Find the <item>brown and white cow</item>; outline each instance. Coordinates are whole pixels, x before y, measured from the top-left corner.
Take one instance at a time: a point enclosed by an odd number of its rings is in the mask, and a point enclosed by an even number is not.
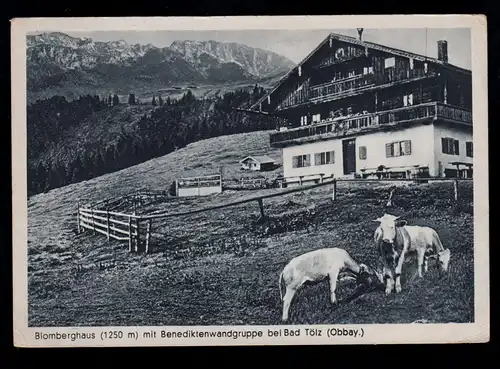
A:
[[[400,279],[403,265],[407,256],[411,253],[416,253],[418,276],[422,277],[424,272],[427,272],[429,258],[436,258],[438,267],[441,273],[447,272],[450,258],[450,250],[444,248],[436,231],[430,227],[416,226],[417,225],[409,226],[405,220],[399,219],[400,217],[389,214],[384,214],[383,216],[375,220],[379,225],[375,231],[374,238],[376,244],[384,266],[384,277],[386,285],[385,290],[386,295],[390,294],[394,287],[397,293],[401,292],[401,284]]]

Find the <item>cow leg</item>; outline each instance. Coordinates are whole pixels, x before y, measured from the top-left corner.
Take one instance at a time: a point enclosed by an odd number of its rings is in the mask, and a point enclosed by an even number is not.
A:
[[[336,295],[335,293],[338,276],[339,272],[337,271],[338,272],[333,272],[329,274],[329,276],[330,282],[329,280],[330,286],[330,299],[332,304],[335,304],[337,300],[336,299]]]
[[[418,271],[418,275],[421,279],[423,276],[423,272],[427,272],[427,259],[425,256],[425,250],[419,249],[417,251],[417,261]]]
[[[386,287],[385,290],[385,294],[388,295],[392,292],[393,286],[393,275],[392,270],[384,266],[384,271],[383,269],[385,282]]]
[[[285,322],[288,320],[288,316],[291,303],[296,291],[294,288],[288,287],[287,286],[286,291],[286,292],[283,299],[283,308],[282,321]]]
[[[400,293],[402,289],[401,284],[401,280],[400,282],[401,276],[402,268],[404,261],[406,257],[405,251],[403,250],[398,260],[398,262],[395,269],[395,287],[396,293]]]

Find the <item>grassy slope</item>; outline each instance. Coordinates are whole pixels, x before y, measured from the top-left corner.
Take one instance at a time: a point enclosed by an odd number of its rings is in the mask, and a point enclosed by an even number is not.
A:
[[[177,239],[184,237],[193,248],[220,242],[237,251],[243,243],[243,252],[230,252],[199,256],[191,251],[189,258],[173,259],[170,252],[156,252],[149,255],[129,255],[125,245],[113,242],[108,245],[103,236],[86,233],[74,236],[76,200],[97,200],[106,197],[123,195],[141,186],[164,190],[176,176],[210,173],[223,163],[227,177],[239,176],[237,159],[247,154],[266,153],[279,159],[279,154],[268,147],[268,132],[258,132],[217,138],[199,142],[165,156],[125,170],[34,196],[29,201],[29,323],[34,326],[67,325],[279,324],[281,309],[278,287],[278,275],[285,263],[298,254],[321,247],[344,247],[358,260],[376,264],[378,259],[372,243],[373,220],[384,212],[383,204],[388,194],[387,185],[378,184],[372,190],[339,184],[339,201],[331,204],[329,187],[319,188],[305,196],[301,193],[265,200],[266,211],[272,216],[287,213],[299,223],[305,216],[304,210],[309,209],[308,222],[310,226],[277,235],[258,238],[251,225],[258,215],[258,207],[254,202],[237,207],[154,223],[154,229]],[[456,207],[451,203],[452,189],[449,184],[403,186],[398,192],[396,208],[392,212],[404,216],[410,223],[436,226],[444,244],[453,251],[449,275],[439,281],[431,264],[429,274],[422,280],[409,281],[401,294],[386,298],[382,292],[374,292],[344,306],[333,307],[328,303],[328,283],[306,288],[296,295],[291,312],[291,323],[405,323],[423,319],[433,322],[465,322],[473,320],[473,217],[467,204]],[[229,193],[194,200],[183,200],[194,206],[226,202],[232,199],[257,195],[257,192]],[[163,251],[176,246],[156,238],[154,246]],[[114,267],[102,269],[93,266],[102,261],[114,262]],[[186,206],[171,200],[166,207],[172,211]],[[462,196],[471,196],[470,185],[462,185]],[[348,289],[340,287],[339,296],[345,295]],[[236,237],[243,232],[244,238]]]

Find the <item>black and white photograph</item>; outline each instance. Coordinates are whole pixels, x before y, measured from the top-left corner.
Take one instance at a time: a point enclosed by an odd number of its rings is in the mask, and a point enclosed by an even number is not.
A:
[[[163,18],[133,24],[132,20],[85,18],[64,21],[17,19],[12,21],[13,35],[13,154],[14,214],[16,221],[14,243],[14,320],[19,346],[149,344],[153,345],[196,344],[264,344],[363,343],[418,342],[427,340],[484,342],[489,340],[487,150],[486,19],[480,16],[445,16],[441,19],[390,15],[386,16],[322,17],[305,25],[301,17],[266,17],[270,27],[252,26],[252,17],[230,17],[226,22],[192,19],[192,29]]]

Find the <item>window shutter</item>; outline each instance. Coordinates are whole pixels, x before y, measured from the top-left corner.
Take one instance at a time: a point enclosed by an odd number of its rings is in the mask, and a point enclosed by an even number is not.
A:
[[[297,168],[298,166],[298,158],[299,160],[298,156],[294,156],[292,159],[292,166],[293,168]]]
[[[392,153],[392,145],[393,144],[390,143],[386,144],[386,157],[388,158],[393,156]]]
[[[442,153],[443,153],[447,154],[448,152],[447,142],[446,138],[441,138],[442,146]]]
[[[334,162],[334,151],[330,151],[332,152],[327,152],[327,163],[329,164],[333,164]]]
[[[471,142],[467,142],[466,145],[466,156],[469,157],[473,157],[473,143]]]
[[[306,166],[310,166],[310,154],[306,154],[308,155],[304,155],[304,166],[303,164],[304,168]]]
[[[321,165],[321,153],[317,153],[314,155],[315,159],[315,165]]]
[[[405,142],[404,140],[404,155],[411,155],[411,142],[410,140],[406,140]]]
[[[366,158],[366,147],[364,146],[360,146],[359,149],[359,159],[361,160],[365,160]]]
[[[458,140],[454,140],[454,153],[455,155],[459,155],[459,142]]]

